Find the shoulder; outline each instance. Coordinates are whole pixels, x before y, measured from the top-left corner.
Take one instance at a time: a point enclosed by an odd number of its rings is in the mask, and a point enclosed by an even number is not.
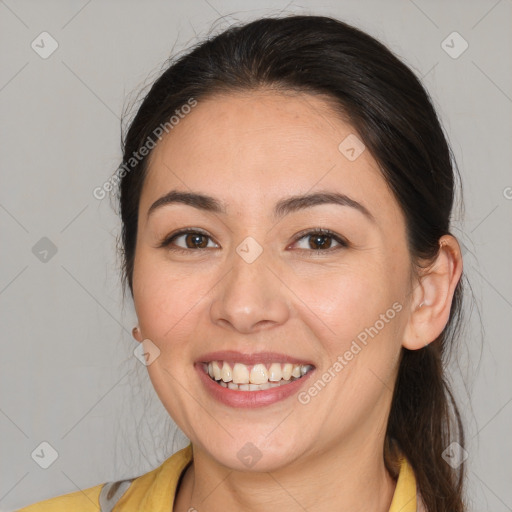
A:
[[[173,499],[180,475],[192,459],[192,447],[190,443],[186,448],[179,451],[170,457],[155,469],[137,478],[103,484],[83,490],[41,501],[20,509],[16,512],[104,512],[110,512],[116,504],[120,505],[116,509],[122,510],[127,506],[129,510],[146,509],[149,504],[151,509],[155,512],[160,508],[161,503],[166,504]]]
[[[42,501],[28,506],[18,510],[18,512],[67,512],[71,510],[78,512],[98,512],[99,508],[99,498],[103,484],[102,484],[83,490],[63,495]]]
[[[111,512],[113,507],[129,487],[133,481],[137,481],[137,479],[130,479],[102,484],[83,490],[59,496],[30,505],[17,511],[18,512],[68,512],[72,510],[74,512]]]

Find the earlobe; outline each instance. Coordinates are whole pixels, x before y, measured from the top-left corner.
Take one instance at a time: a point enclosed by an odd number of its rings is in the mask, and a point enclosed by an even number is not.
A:
[[[132,330],[132,335],[135,340],[139,342],[142,342],[142,336],[140,330],[141,329],[137,326],[135,326]]]
[[[448,322],[455,289],[462,273],[462,258],[459,245],[455,237],[448,235],[441,237],[438,255],[435,260],[418,279],[412,296],[410,317],[404,332],[402,345],[409,350],[417,350],[424,347],[436,339],[441,333]]]

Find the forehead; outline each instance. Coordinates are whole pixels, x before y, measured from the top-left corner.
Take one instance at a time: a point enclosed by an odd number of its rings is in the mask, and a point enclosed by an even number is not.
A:
[[[140,204],[141,211],[147,211],[153,201],[171,189],[199,192],[217,197],[238,212],[246,208],[256,209],[275,203],[284,196],[312,192],[318,189],[335,191],[349,195],[367,206],[377,216],[387,215],[396,218],[398,207],[375,161],[351,125],[343,119],[327,98],[305,93],[285,93],[266,90],[215,95],[199,102],[152,151]]]

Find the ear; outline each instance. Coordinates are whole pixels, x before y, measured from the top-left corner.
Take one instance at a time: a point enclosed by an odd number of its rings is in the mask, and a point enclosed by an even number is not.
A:
[[[450,235],[445,235],[439,239],[440,248],[438,255],[434,261],[413,284],[414,288],[412,294],[410,316],[404,332],[402,344],[404,348],[411,350],[421,349],[436,339],[444,329],[448,321],[454,292],[462,273],[462,254],[456,238]]]

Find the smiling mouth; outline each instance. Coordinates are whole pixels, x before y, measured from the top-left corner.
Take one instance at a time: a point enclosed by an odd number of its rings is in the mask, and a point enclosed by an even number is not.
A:
[[[258,391],[286,385],[301,378],[314,369],[314,366],[309,364],[305,365],[301,364],[281,363],[276,362],[268,364],[260,363],[252,365],[246,365],[242,363],[222,361],[202,362],[203,369],[210,377],[214,381],[221,386],[232,390],[243,391]]]

